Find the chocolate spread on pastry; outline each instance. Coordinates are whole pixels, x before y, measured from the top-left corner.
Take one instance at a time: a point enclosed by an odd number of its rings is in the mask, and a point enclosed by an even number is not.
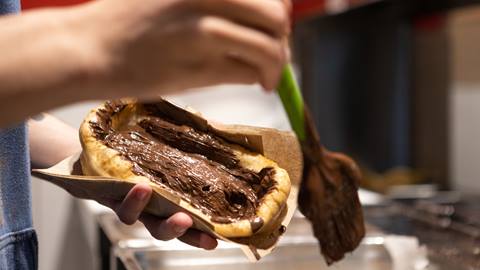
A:
[[[231,148],[226,144],[224,140],[208,132],[197,130],[189,126],[176,123],[162,118],[147,109],[137,122],[120,128],[112,126],[112,117],[124,109],[126,105],[116,102],[108,102],[105,107],[97,112],[97,122],[89,122],[95,137],[109,147],[117,151],[125,158],[133,163],[133,172],[138,175],[144,176],[156,183],[177,192],[185,199],[211,217],[214,222],[228,223],[241,219],[249,219],[254,232],[262,227],[264,221],[255,215],[256,210],[265,195],[274,188],[274,168],[265,168],[257,173],[241,167]]]

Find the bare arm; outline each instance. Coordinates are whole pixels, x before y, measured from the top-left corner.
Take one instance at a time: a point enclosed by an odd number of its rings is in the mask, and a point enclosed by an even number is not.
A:
[[[266,89],[272,89],[278,80],[281,69],[286,60],[286,46],[283,42],[289,29],[286,5],[278,1],[238,0],[144,0],[140,2],[135,0],[126,0],[119,4],[117,0],[100,0],[75,7],[35,11],[0,18],[0,50],[2,54],[0,61],[0,127],[14,123],[48,109],[76,101],[88,99],[101,99],[133,96],[148,99],[173,91],[222,83],[261,83]]]
[[[32,168],[45,168],[50,167],[71,155],[80,152],[81,148],[78,137],[78,131],[60,120],[48,114],[43,113],[34,117],[28,121],[29,137],[30,153],[32,165]]]
[[[146,99],[155,99],[160,95],[184,89],[224,83],[261,83],[265,89],[272,89],[276,84],[286,60],[287,48],[284,42],[289,31],[288,8],[286,2],[267,0],[122,0],[97,0],[87,4],[71,8],[51,9],[0,18],[0,50],[2,54],[0,61],[0,128],[56,106],[88,99],[111,99],[130,96]],[[188,229],[192,224],[192,219],[184,213],[177,213],[165,220],[141,214],[151,195],[152,189],[146,184],[136,184],[122,202],[118,202],[97,198],[98,201],[114,209],[122,221],[128,224],[141,220],[153,236],[159,239],[168,240],[176,237],[189,244],[209,249],[214,248],[217,242],[208,235]],[[35,165],[45,167],[57,162],[79,149],[76,132],[51,117],[46,116],[38,122],[30,121],[32,160]]]
[[[94,38],[95,32],[87,29],[92,27],[88,23],[81,25],[79,21],[87,21],[89,14],[88,8],[58,9],[49,9],[25,13],[21,15],[0,16],[0,49],[2,56],[0,63],[0,100],[2,100],[2,106],[0,110],[0,126],[4,126],[12,123],[21,121],[42,111],[72,102],[87,99],[101,97],[89,82],[99,75],[94,72],[99,69],[101,59],[98,51],[94,49],[101,40],[94,42],[88,47],[87,41]]]

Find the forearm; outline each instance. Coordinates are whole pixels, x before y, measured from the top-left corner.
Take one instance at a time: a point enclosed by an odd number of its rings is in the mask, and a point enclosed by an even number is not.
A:
[[[89,27],[87,22],[83,23],[79,22],[87,19],[86,7],[80,8],[43,10],[0,18],[0,51],[2,55],[0,62],[0,99],[2,103],[0,111],[0,127],[4,127],[48,109],[75,101],[91,98],[96,98],[95,91],[89,83],[94,71],[95,61],[100,61],[93,42],[94,38],[87,37],[93,33],[82,28]],[[86,40],[92,40],[92,44],[88,44]]]
[[[41,114],[28,121],[30,154],[31,156],[32,168],[45,168],[53,165],[73,154],[78,153],[81,149],[77,130],[52,116],[47,114]]]
[[[99,0],[75,7],[28,12],[21,15],[0,18],[0,98],[2,105],[0,112],[0,128],[4,127],[51,108],[86,99],[114,99],[127,96],[153,100],[164,94],[191,88],[199,88],[216,84],[235,83],[260,83],[267,89],[274,89],[285,63],[288,48],[284,42],[288,34],[288,13],[285,4],[279,1],[228,1],[154,0],[132,1]]]

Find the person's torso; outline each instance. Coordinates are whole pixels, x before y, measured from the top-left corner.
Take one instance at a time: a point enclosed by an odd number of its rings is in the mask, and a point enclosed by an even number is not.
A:
[[[0,129],[0,235],[4,235],[13,232],[18,231],[32,227],[31,213],[30,184],[30,170],[28,153],[26,127],[22,124],[12,128]]]
[[[26,125],[23,123],[14,127],[0,129],[0,269],[23,269],[32,270],[37,269],[37,251],[38,247],[36,235],[32,225],[30,181],[30,166],[27,135]],[[20,12],[20,4],[19,0],[0,0],[0,15]]]

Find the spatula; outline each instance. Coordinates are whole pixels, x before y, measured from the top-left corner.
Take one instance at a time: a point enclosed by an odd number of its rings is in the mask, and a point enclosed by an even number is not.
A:
[[[298,200],[300,211],[311,221],[314,233],[319,242],[322,253],[328,265],[343,258],[345,253],[353,251],[360,243],[365,233],[362,209],[358,197],[358,186],[361,176],[359,169],[353,160],[345,155],[328,151],[321,145],[319,136],[309,110],[304,102],[291,65],[289,64],[284,68],[280,82],[277,89],[289,119],[292,128],[296,134],[301,145],[304,159],[303,175]]]

